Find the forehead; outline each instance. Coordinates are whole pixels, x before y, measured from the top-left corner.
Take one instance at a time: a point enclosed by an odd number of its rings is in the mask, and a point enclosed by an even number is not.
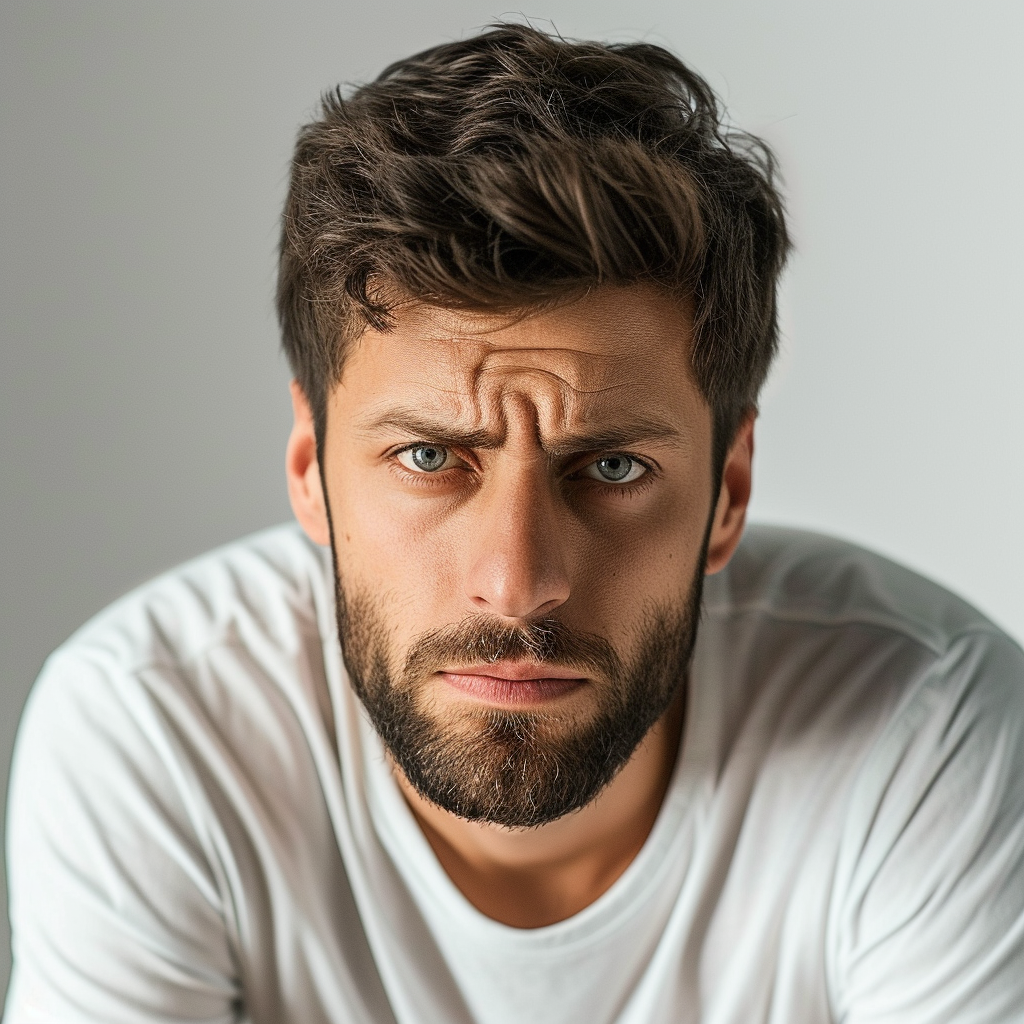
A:
[[[396,329],[385,334],[368,329],[349,351],[338,391],[347,404],[368,407],[399,399],[460,415],[518,397],[539,406],[558,407],[562,413],[592,416],[627,408],[671,415],[682,403],[701,401],[690,371],[692,319],[688,302],[647,286],[622,287],[604,286],[553,308],[501,315],[447,309],[416,302],[405,303],[395,311]]]

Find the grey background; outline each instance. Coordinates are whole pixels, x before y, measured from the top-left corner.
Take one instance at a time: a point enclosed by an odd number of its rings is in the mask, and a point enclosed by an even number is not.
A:
[[[293,134],[327,85],[370,78],[390,60],[481,27],[504,11],[484,2],[273,3],[3,1],[0,17],[0,793],[21,705],[45,654],[108,601],[175,562],[289,515],[280,464],[289,420],[286,381],[271,309],[277,222]],[[524,13],[569,35],[650,40],[671,46],[709,78],[742,126],[766,135],[783,159],[798,250],[784,287],[785,352],[766,393],[760,427],[755,516],[830,530],[878,548],[959,590],[1018,637],[1024,635],[1024,487],[1022,473],[1024,347],[1020,341],[1024,70],[1024,5],[999,2],[671,0],[551,0]],[[7,935],[0,928],[0,991],[8,970]]]

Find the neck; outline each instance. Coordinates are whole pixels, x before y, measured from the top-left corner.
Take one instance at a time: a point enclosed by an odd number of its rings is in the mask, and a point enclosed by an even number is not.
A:
[[[627,868],[642,847],[656,820],[675,764],[683,724],[686,688],[681,686],[679,695],[662,718],[654,725],[625,766],[595,799],[579,810],[547,824],[532,829],[513,829],[459,818],[422,798],[396,768],[394,773],[403,794],[433,850],[452,881],[476,908],[494,920],[514,927],[531,928],[552,924],[578,913],[605,892]]]

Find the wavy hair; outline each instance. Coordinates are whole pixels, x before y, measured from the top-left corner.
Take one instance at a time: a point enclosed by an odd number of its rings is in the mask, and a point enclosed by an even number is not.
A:
[[[285,351],[313,412],[321,448],[329,390],[340,379],[346,344],[367,326],[389,331],[397,301],[408,297],[451,308],[509,311],[557,302],[603,284],[651,283],[691,301],[694,314],[692,373],[713,414],[716,474],[741,418],[755,403],[778,344],[776,288],[789,246],[774,157],[763,141],[729,126],[708,83],[667,50],[655,45],[568,41],[525,25],[499,24],[472,39],[441,45],[391,65],[374,81],[345,94],[338,88],[323,97],[318,117],[299,131],[283,220],[277,301]]]

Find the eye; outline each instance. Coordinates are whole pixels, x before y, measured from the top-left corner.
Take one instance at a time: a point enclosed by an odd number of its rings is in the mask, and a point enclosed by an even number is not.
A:
[[[407,469],[420,473],[435,473],[460,463],[445,446],[427,444],[413,447],[400,452],[396,456],[399,462]]]
[[[625,484],[637,480],[647,472],[647,467],[639,461],[619,452],[603,456],[585,467],[581,472],[583,476],[606,483]]]

